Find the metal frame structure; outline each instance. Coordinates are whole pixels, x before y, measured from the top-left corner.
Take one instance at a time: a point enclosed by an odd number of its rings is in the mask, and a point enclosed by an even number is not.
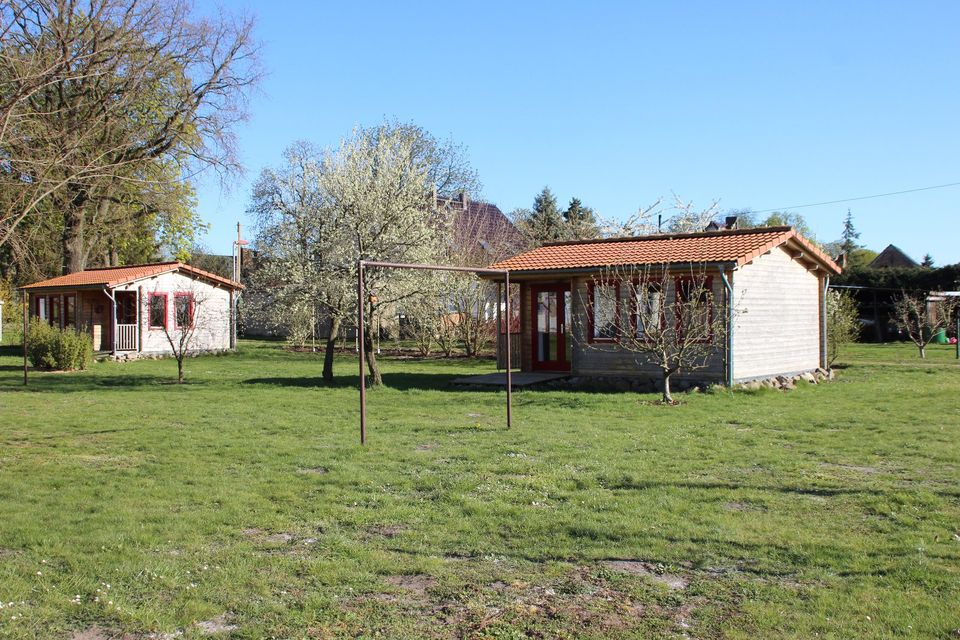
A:
[[[508,323],[505,340],[506,362],[506,416],[508,429],[512,426],[512,375],[511,350],[509,324],[511,315],[510,310],[510,272],[506,270],[423,264],[397,263],[361,260],[358,263],[358,335],[360,391],[360,445],[366,445],[366,393],[365,320],[364,316],[365,304],[364,271],[366,267],[459,272],[490,275],[502,275],[505,283],[505,313]],[[498,293],[498,319],[499,315],[499,291]]]

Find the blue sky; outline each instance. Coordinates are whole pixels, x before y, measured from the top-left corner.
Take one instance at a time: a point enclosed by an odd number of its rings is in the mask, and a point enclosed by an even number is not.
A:
[[[246,173],[225,193],[215,178],[199,183],[200,214],[212,226],[205,242],[213,251],[228,252],[237,221],[245,222],[250,185],[264,166],[278,164],[282,150],[297,138],[332,146],[356,125],[371,125],[388,118],[415,122],[440,137],[452,137],[466,146],[484,185],[483,197],[507,211],[529,205],[542,186],[549,185],[563,203],[575,195],[606,216],[622,217],[670,192],[702,204],[720,198],[721,208],[773,209],[960,181],[960,37],[960,2],[634,2],[331,3],[279,1],[224,3],[227,10],[256,14],[267,76],[251,104],[251,119],[237,130]],[[960,186],[801,210],[821,242],[837,239],[848,206],[866,246],[878,250],[893,242],[918,260],[928,251],[939,264],[960,262]]]

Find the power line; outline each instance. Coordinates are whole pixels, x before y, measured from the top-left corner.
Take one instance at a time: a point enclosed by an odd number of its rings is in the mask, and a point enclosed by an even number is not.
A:
[[[960,186],[960,181],[943,184],[892,192],[864,196],[820,202],[815,203],[775,208],[758,211],[753,211],[753,213],[759,214],[775,212],[781,212],[804,208],[843,203],[897,195],[951,187]]]

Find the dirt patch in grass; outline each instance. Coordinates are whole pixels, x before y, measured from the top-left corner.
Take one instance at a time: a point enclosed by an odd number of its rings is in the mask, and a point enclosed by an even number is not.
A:
[[[385,577],[385,581],[389,584],[393,586],[418,595],[425,595],[429,589],[435,587],[437,583],[436,579],[428,575],[422,574],[415,574],[411,575],[393,575]]]
[[[631,560],[609,560],[601,563],[606,567],[614,571],[645,577],[653,581],[664,585],[671,590],[683,590],[689,586],[689,579],[683,576],[665,572],[661,566],[646,562]]]
[[[870,475],[882,472],[882,469],[872,466],[862,466],[845,464],[827,463],[821,463],[821,466],[825,468],[841,471],[848,471],[860,474]]]
[[[368,531],[371,535],[388,539],[392,539],[407,530],[407,526],[396,524],[385,524],[381,525],[374,525],[368,528]]]
[[[238,626],[229,622],[227,614],[223,614],[212,619],[199,622],[194,625],[201,633],[208,635],[216,635],[230,633],[237,630]]]
[[[415,446],[415,451],[423,452],[428,451],[433,451],[439,446],[435,443],[423,443]]]
[[[301,474],[318,475],[323,475],[329,473],[329,469],[325,467],[321,466],[315,467],[298,468],[297,472]]]
[[[256,528],[247,528],[242,530],[243,535],[249,538],[256,539],[257,541],[274,544],[289,544],[296,538],[292,534],[284,532],[270,533],[262,529]]]
[[[70,640],[115,640],[120,639],[127,640],[132,637],[121,633],[111,632],[96,625],[84,630],[75,632],[70,638]]]
[[[723,504],[723,508],[730,511],[745,512],[764,512],[767,510],[764,506],[748,502],[732,501],[734,502],[728,502]]]
[[[292,534],[280,532],[281,533],[274,533],[263,536],[261,541],[272,544],[289,544],[294,540],[294,536]]]

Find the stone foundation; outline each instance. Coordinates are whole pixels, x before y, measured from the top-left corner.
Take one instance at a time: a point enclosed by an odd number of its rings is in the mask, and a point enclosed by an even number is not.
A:
[[[160,353],[122,352],[115,354],[104,354],[96,356],[97,361],[110,360],[118,362],[123,362],[139,360],[149,360],[170,359],[175,358],[173,354],[168,352]],[[211,349],[209,350],[191,350],[186,354],[189,358],[207,355],[218,355],[230,353],[234,350],[228,349]]]
[[[818,368],[816,370],[792,375],[784,375],[760,379],[756,379],[738,383],[734,387],[747,390],[758,390],[762,388],[769,388],[785,390],[795,389],[798,383],[803,382],[810,384],[815,384],[834,379],[834,370]]]

